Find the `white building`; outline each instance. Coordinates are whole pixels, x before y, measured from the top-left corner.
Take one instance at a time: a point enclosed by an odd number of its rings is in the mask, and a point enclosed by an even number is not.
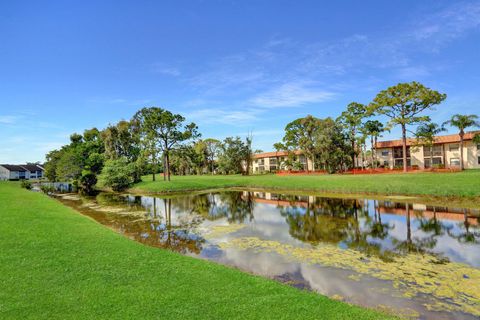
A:
[[[2,164],[0,167],[0,180],[22,180],[39,179],[43,178],[44,172],[44,168],[39,165],[34,164],[22,165],[14,165]]]

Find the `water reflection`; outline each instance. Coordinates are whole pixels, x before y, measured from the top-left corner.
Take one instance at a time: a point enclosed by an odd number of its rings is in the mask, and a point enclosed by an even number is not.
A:
[[[331,296],[340,295],[350,302],[376,307],[380,305],[420,313],[424,318],[441,319],[460,318],[469,319],[480,314],[480,299],[470,292],[464,295],[462,284],[474,289],[469,281],[476,277],[480,263],[480,211],[471,209],[436,207],[419,204],[361,199],[330,198],[313,196],[286,195],[273,193],[228,191],[219,193],[193,194],[165,198],[102,193],[93,199],[67,195],[60,200],[133,239],[148,245],[160,247],[234,266],[244,270],[283,281],[298,287],[312,289]],[[449,263],[464,263],[458,286],[450,288]],[[400,269],[398,263],[413,264],[404,274],[384,274],[389,268]],[[379,270],[385,268],[381,276],[366,269],[363,264],[377,260]],[[447,287],[456,294],[452,299],[442,291]],[[417,260],[429,264],[428,268],[413,266]],[[415,290],[407,290],[404,285],[419,285]],[[313,257],[321,251],[323,257],[317,257],[309,262],[308,257]],[[410,284],[401,283],[403,278],[413,279]],[[326,260],[327,255],[332,255],[332,261]]]

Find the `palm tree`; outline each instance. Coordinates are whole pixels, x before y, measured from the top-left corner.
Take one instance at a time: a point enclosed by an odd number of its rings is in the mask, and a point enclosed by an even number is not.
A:
[[[461,170],[464,170],[463,151],[464,141],[465,129],[472,127],[480,127],[480,122],[477,121],[478,117],[477,115],[466,115],[456,114],[451,117],[452,118],[443,124],[448,124],[455,127],[459,129],[460,143]]]
[[[376,145],[378,137],[382,135],[380,134],[385,131],[384,125],[379,121],[377,120],[369,120],[367,121],[366,121],[363,127],[365,131],[366,134],[370,136],[371,147],[372,167],[376,167]]]
[[[447,130],[442,126],[437,125],[439,124],[433,123],[425,123],[417,128],[415,135],[418,142],[424,146],[429,147],[430,151],[430,167],[433,167],[433,148],[435,141],[435,137],[442,132]]]

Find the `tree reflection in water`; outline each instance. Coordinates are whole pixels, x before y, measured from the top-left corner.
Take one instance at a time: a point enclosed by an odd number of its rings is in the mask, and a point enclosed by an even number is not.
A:
[[[374,255],[386,260],[391,260],[394,255],[401,254],[435,252],[439,240],[454,239],[463,244],[478,244],[480,237],[479,228],[480,218],[473,218],[467,210],[452,212],[445,208],[439,208],[441,216],[446,218],[439,218],[436,206],[419,210],[415,205],[372,200],[365,200],[311,196],[286,195],[251,192],[226,191],[217,193],[194,194],[160,198],[101,193],[95,198],[81,198],[95,206],[85,206],[74,202],[69,204],[99,221],[109,225],[130,237],[149,245],[168,248],[178,252],[199,254],[205,242],[197,229],[205,221],[213,222],[222,219],[231,224],[249,224],[255,220],[255,214],[262,214],[262,207],[257,211],[256,202],[268,203],[271,208],[275,208],[287,225],[290,236],[301,241],[315,245],[327,243],[360,251],[367,255]],[[450,219],[453,215],[456,220],[461,216],[463,221],[453,225]],[[382,214],[388,214],[388,219],[384,220]]]

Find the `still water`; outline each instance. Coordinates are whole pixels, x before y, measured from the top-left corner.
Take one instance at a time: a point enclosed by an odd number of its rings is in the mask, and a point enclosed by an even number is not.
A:
[[[302,289],[313,290],[337,299],[364,306],[390,311],[403,316],[422,319],[478,319],[480,315],[480,210],[429,206],[418,203],[401,203],[364,199],[332,198],[317,196],[305,196],[243,191],[227,191],[213,193],[181,195],[167,198],[103,193],[92,199],[75,195],[58,195],[61,201],[132,239],[147,245],[169,249],[187,255],[210,260],[274,279]]]

